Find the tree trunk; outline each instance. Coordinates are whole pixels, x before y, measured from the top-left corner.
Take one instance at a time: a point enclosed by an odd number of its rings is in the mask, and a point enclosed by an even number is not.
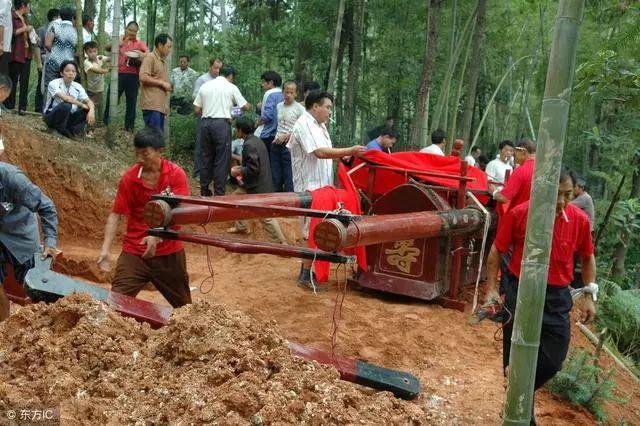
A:
[[[177,0],[170,0],[170,12],[168,33],[171,38],[175,41],[175,31],[177,11]],[[165,143],[169,148],[170,136],[170,111],[165,118],[164,127],[164,133]],[[174,61],[176,48],[172,50],[166,58],[167,76],[171,72]],[[167,97],[167,103],[169,103],[169,97]]]
[[[364,20],[365,4],[365,0],[355,0],[351,40],[351,52],[348,72],[347,89],[344,122],[346,129],[345,140],[351,141],[354,138],[356,125],[356,106],[358,90],[358,82],[362,52],[362,41]]]
[[[147,26],[146,43],[149,47],[153,45],[155,28],[156,5],[155,0],[147,0]]]
[[[226,0],[220,0],[220,23],[223,31],[227,30],[228,24],[228,17],[226,9]]]
[[[84,0],[84,14],[93,17],[91,18],[95,18],[96,13],[95,8],[95,4],[94,0]]]
[[[482,59],[481,53],[484,37],[485,12],[486,6],[486,0],[477,0],[477,10],[475,31],[472,52],[472,56],[469,70],[468,87],[462,123],[462,139],[468,143],[472,129],[472,123],[475,107],[477,83],[481,65]]]
[[[471,33],[469,36],[465,50],[465,56],[462,63],[462,67],[459,74],[458,85],[452,108],[451,125],[447,140],[446,153],[450,153],[452,149],[454,141],[456,137],[457,129],[457,123],[460,104],[463,89],[464,79],[469,60],[473,38]]]
[[[111,70],[110,77],[111,82],[109,95],[110,99],[109,116],[107,131],[107,138],[106,142],[108,147],[113,148],[115,139],[115,132],[117,124],[115,119],[117,115],[118,107],[118,67],[114,66]],[[120,0],[113,0],[114,7],[112,29],[112,38],[111,43],[112,47],[111,52],[111,64],[118,64],[119,56],[119,44],[120,26],[121,4]]]
[[[531,418],[534,384],[547,282],[551,243],[555,220],[555,207],[564,143],[567,133],[571,91],[575,68],[578,35],[584,7],[584,0],[560,0],[550,57],[541,116],[535,168],[532,184],[523,257],[511,343],[509,379],[504,409],[503,425],[520,425],[529,424]]]
[[[346,0],[340,0],[336,24],[331,60],[328,79],[327,89],[331,94],[335,87],[335,82],[338,64],[339,48],[340,50],[343,20],[346,2]]]
[[[83,11],[82,7],[83,5],[82,0],[76,0],[76,27],[77,35],[76,58],[76,62],[78,65],[79,72],[82,82],[86,82],[86,75],[84,72],[84,68],[82,65],[82,59],[84,56],[83,48],[84,42],[82,20],[83,15]]]
[[[100,6],[98,22],[98,52],[104,52],[106,41],[105,24],[106,20],[107,10],[106,0],[100,0]]]
[[[426,146],[427,135],[428,131],[428,108],[433,70],[435,60],[437,39],[437,15],[439,8],[442,4],[442,0],[430,0],[429,10],[428,11],[427,36],[425,52],[423,73],[417,99],[413,128],[411,133],[410,142],[412,147],[419,147]]]
[[[628,250],[629,242],[629,233],[624,230],[621,236],[620,234],[620,241],[618,241],[615,247],[613,255],[613,264],[611,270],[612,279],[616,281],[624,277],[625,271],[625,263]]]

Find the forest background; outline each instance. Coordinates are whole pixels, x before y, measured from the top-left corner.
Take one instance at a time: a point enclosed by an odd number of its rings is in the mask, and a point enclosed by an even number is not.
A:
[[[202,73],[207,71],[210,58],[219,57],[238,70],[237,86],[253,105],[261,100],[260,74],[271,69],[300,83],[314,79],[335,94],[335,108],[331,130],[335,146],[367,143],[367,131],[393,116],[401,135],[395,150],[414,150],[429,144],[429,132],[441,127],[452,139],[463,138],[466,150],[476,144],[490,160],[496,155],[499,141],[536,137],[557,6],[557,1],[545,0],[149,0],[113,0],[77,0],[74,5],[48,0],[32,2],[31,23],[36,27],[45,24],[47,9],[68,5],[96,18],[96,29],[102,46],[109,42],[111,28],[134,20],[140,23],[139,37],[152,47],[155,35],[162,32],[174,33],[173,65],[179,55],[186,54],[192,58],[191,67]],[[600,326],[608,326],[611,338],[626,358],[638,364],[640,358],[640,126],[640,0],[587,0],[581,29],[569,124],[563,162],[584,178],[597,206],[596,230],[599,277],[607,282]],[[196,118],[171,114],[170,146],[173,157],[192,158]],[[29,99],[31,105],[36,83],[32,81]]]

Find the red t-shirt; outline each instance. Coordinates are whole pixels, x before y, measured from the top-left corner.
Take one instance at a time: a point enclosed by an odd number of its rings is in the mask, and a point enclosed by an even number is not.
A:
[[[126,52],[134,50],[139,50],[143,52],[148,52],[148,48],[144,42],[138,39],[132,41],[127,39],[119,48],[119,73],[130,74],[139,74],[139,68],[133,67],[127,65],[128,58],[125,54]]]
[[[567,222],[562,214],[556,217],[554,226],[547,282],[553,286],[567,286],[573,279],[574,255],[577,251],[581,256],[589,256],[594,253],[594,248],[591,235],[590,224],[588,216],[578,208],[569,203],[564,210],[568,220]],[[507,252],[513,245],[513,252],[509,268],[512,273],[518,277],[520,276],[529,206],[528,201],[510,210],[499,223],[497,235],[494,244],[501,253]],[[540,232],[537,230],[530,230],[534,232]]]
[[[177,195],[189,195],[189,188],[185,172],[177,165],[163,158],[161,175],[155,188],[151,187],[140,178],[141,164],[135,164],[125,172],[119,184],[112,211],[128,217],[126,232],[123,243],[123,251],[130,254],[142,255],[147,247],[139,243],[147,236],[147,232],[150,228],[143,220],[143,209],[147,202],[151,200],[151,195],[160,193],[169,187],[171,192]],[[183,250],[183,242],[173,240],[164,240],[157,245],[156,256],[168,255]],[[174,226],[174,231],[180,228]]]
[[[535,158],[533,158],[528,160],[514,171],[501,192],[510,201],[508,210],[510,210],[530,199],[531,185],[535,164]]]

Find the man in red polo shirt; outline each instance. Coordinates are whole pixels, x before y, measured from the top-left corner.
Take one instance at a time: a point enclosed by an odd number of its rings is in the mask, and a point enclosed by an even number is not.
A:
[[[583,275],[586,283],[595,283],[596,275],[596,265],[589,220],[586,214],[570,203],[572,198],[573,184],[572,176],[567,169],[563,168],[560,175],[548,275],[535,382],[535,389],[539,388],[559,371],[566,356],[570,339],[570,324],[569,313],[573,306],[572,299],[568,285],[572,282],[574,254],[578,253],[583,263]],[[487,281],[488,289],[487,298],[500,299],[496,292],[496,283],[501,254],[513,247],[513,254],[508,267],[503,299],[503,306],[506,310],[503,332],[503,366],[505,370],[509,363],[512,331],[525,238],[529,205],[528,201],[511,209],[500,221],[496,238],[491,248],[487,262]],[[590,322],[595,315],[595,307],[591,293],[584,296],[584,322]]]
[[[189,188],[185,172],[177,165],[163,158],[164,139],[160,130],[148,127],[135,134],[134,143],[137,162],[125,172],[120,182],[112,210],[107,220],[104,239],[98,262],[101,269],[107,271],[111,270],[110,248],[116,235],[119,219],[124,216],[128,217],[122,252],[117,261],[115,277],[112,283],[112,291],[134,297],[150,281],[174,308],[179,307],[191,302],[191,298],[183,243],[179,241],[165,241],[147,234],[149,228],[144,221],[142,213],[146,203],[151,200],[151,195],[167,191],[177,195],[189,195]]]
[[[502,189],[496,189],[493,194],[494,199],[500,203],[509,203],[508,209],[510,210],[530,199],[531,184],[535,165],[535,154],[536,150],[535,143],[530,140],[524,139],[517,142],[515,149],[515,155],[516,163],[519,165],[512,174],[510,178]]]

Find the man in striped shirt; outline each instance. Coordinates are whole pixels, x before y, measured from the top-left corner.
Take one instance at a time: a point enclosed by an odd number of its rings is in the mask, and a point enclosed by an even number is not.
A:
[[[306,110],[293,127],[287,147],[291,150],[293,179],[294,191],[298,192],[315,190],[325,186],[333,184],[333,167],[332,160],[350,156],[361,156],[367,148],[357,145],[346,148],[333,148],[326,126],[331,114],[333,106],[333,96],[327,92],[317,90],[309,93],[305,101]],[[299,281],[303,286],[313,289],[310,267],[311,261],[303,260]],[[308,222],[303,223],[303,236],[308,239]]]

